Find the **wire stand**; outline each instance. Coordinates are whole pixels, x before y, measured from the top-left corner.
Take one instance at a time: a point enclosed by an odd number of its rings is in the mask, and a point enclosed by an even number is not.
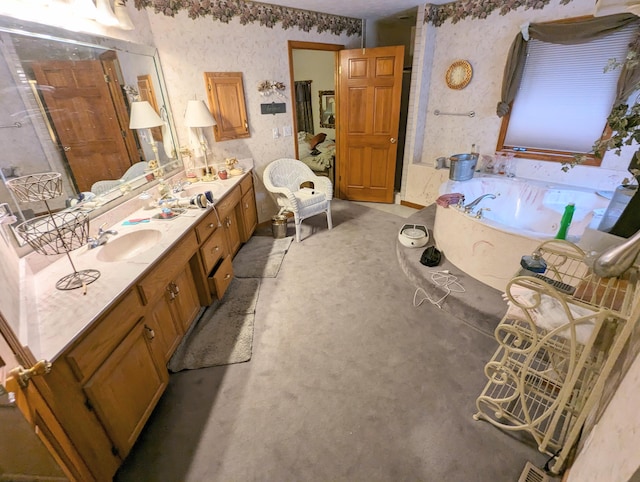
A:
[[[89,233],[89,217],[87,213],[79,212],[66,212],[52,213],[48,200],[62,195],[62,188],[61,175],[57,173],[44,173],[24,176],[7,181],[7,185],[15,194],[19,201],[24,202],[44,201],[48,214],[27,220],[16,227],[16,231],[37,253],[44,255],[66,254],[74,272],[65,276],[56,282],[56,288],[60,290],[71,290],[85,287],[99,278],[101,273],[97,270],[89,269],[78,271],[71,258],[69,252],[86,244]]]

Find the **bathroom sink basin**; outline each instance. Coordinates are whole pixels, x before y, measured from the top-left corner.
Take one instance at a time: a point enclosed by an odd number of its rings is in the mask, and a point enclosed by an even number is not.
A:
[[[186,198],[190,198],[195,195],[203,193],[207,191],[211,191],[215,200],[217,200],[223,192],[224,190],[223,186],[215,183],[197,183],[188,187],[182,191],[177,194],[178,197]]]
[[[118,236],[108,240],[107,243],[100,247],[97,257],[100,261],[110,262],[119,261],[130,259],[142,253],[156,244],[159,240],[161,236],[161,232],[154,229],[143,229]]]

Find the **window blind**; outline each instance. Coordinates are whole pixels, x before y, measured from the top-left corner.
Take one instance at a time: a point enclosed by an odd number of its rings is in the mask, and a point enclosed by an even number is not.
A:
[[[615,58],[619,62],[624,62],[635,28],[631,26],[605,37],[576,45],[555,44],[532,39],[528,43],[528,50],[521,84],[514,100],[504,145],[532,149],[542,149],[580,153],[589,153],[595,141],[600,138],[606,125],[606,121],[615,100],[617,80],[620,74],[620,68],[604,72],[609,60]]]

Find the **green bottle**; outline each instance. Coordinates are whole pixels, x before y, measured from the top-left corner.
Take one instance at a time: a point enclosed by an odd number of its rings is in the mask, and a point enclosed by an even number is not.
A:
[[[567,235],[568,230],[571,223],[572,219],[575,209],[575,203],[569,203],[565,208],[564,213],[561,220],[559,229],[554,239],[560,239],[565,240]]]

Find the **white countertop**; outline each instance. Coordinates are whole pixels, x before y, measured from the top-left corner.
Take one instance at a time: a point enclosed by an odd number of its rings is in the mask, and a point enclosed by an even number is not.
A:
[[[132,225],[121,225],[127,219],[146,218],[158,213],[160,209],[135,209],[141,205],[137,198],[128,202],[133,210],[117,221],[108,222],[108,229],[115,229],[119,234],[110,237],[106,245],[89,250],[86,245],[69,253],[77,271],[92,269],[100,271],[100,277],[86,287],[86,295],[82,288],[64,291],[56,289],[56,282],[64,276],[73,273],[73,269],[66,255],[61,256],[55,261],[34,274],[25,274],[21,285],[26,289],[32,289],[33,293],[21,295],[21,301],[27,316],[22,317],[24,321],[19,334],[21,342],[28,347],[36,358],[52,361],[122,294],[156,261],[162,257],[188,230],[193,228],[211,209],[191,208],[172,220],[157,220],[152,218],[149,222]],[[109,243],[128,233],[147,229],[159,230],[161,235],[158,241],[132,258],[119,261],[100,261],[99,252]],[[206,183],[199,182],[189,187],[200,192],[211,190],[215,193],[214,204],[226,194],[251,172],[242,175]],[[95,233],[103,220],[99,218],[91,222],[91,234]]]

